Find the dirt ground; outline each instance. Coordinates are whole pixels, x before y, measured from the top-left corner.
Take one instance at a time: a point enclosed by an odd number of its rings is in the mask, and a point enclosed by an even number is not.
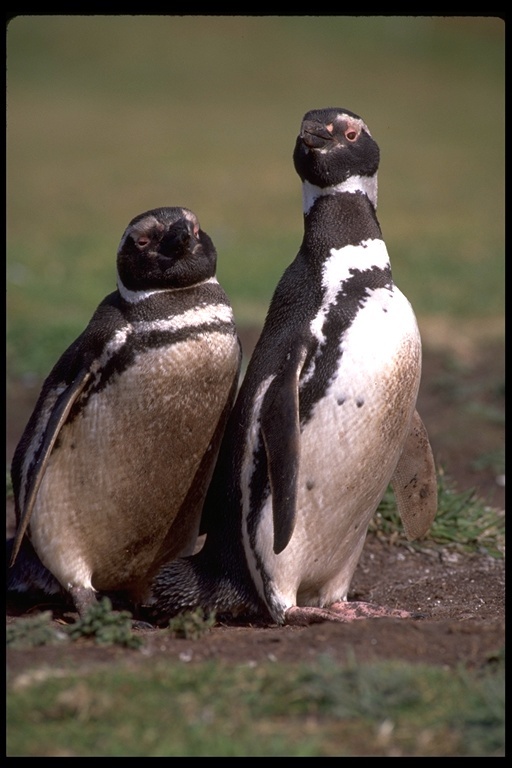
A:
[[[199,640],[175,639],[165,630],[143,630],[143,651],[101,646],[85,640],[62,647],[44,646],[25,651],[8,649],[7,658],[10,679],[41,666],[53,670],[71,667],[75,670],[108,663],[147,664],[159,656],[178,663],[213,659],[236,663],[256,663],[260,661],[309,661],[324,653],[339,661],[350,657],[359,660],[395,659],[453,666],[461,663],[474,668],[485,664],[503,649],[505,629],[505,563],[482,552],[470,555],[429,543],[419,552],[406,545],[401,533],[393,543],[373,535],[369,535],[353,582],[350,597],[419,612],[424,618],[413,620],[384,619],[356,621],[350,624],[319,624],[308,627],[217,626]],[[441,322],[422,329],[424,340],[423,382],[417,407],[427,427],[438,466],[455,481],[459,490],[473,489],[492,506],[504,510],[504,471],[498,460],[504,449],[504,347],[494,329],[480,327],[466,328],[454,336]],[[20,383],[7,389],[7,456],[9,460],[33,405],[38,389]],[[58,604],[27,605],[18,600],[7,602],[7,623],[52,607],[55,622],[72,621],[77,617]],[[12,504],[7,504],[7,534],[12,536]],[[250,350],[255,334],[244,337],[244,350]]]

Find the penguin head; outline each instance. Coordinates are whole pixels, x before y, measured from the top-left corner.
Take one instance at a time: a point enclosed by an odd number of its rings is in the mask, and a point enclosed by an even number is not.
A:
[[[352,176],[374,176],[378,170],[380,153],[379,148],[361,117],[348,110],[339,108],[327,108],[307,112],[302,121],[300,133],[296,141],[293,157],[295,169],[303,182],[307,182],[321,188],[329,187],[342,183]]]
[[[165,207],[148,211],[137,216],[132,220],[126,229],[121,240],[117,255],[118,276],[124,287],[131,291],[188,287],[203,281],[215,275],[217,254],[213,244],[208,235],[201,230],[198,219],[192,211],[181,207]]]

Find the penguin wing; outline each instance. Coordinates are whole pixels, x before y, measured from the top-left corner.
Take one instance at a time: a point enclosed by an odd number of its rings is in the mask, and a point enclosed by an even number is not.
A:
[[[27,529],[40,485],[44,476],[49,459],[56,441],[73,405],[92,376],[90,368],[82,368],[71,383],[57,399],[47,423],[38,458],[31,470],[23,508],[21,513],[18,527],[12,548],[11,565],[15,562],[21,543]]]
[[[98,359],[117,328],[130,324],[124,316],[124,306],[116,290],[103,299],[85,329],[60,357],[43,384],[37,403],[13,456],[11,473],[16,501],[18,528],[12,550],[11,563],[15,561],[22,539],[27,529],[39,488],[55,443],[72,407],[86,386],[97,366]],[[26,471],[27,452],[33,452],[33,434],[40,430],[43,434],[41,442],[37,444],[38,459]],[[18,506],[25,470],[27,476],[23,503]],[[64,388],[55,400],[55,393],[57,388]]]
[[[435,517],[437,510],[437,480],[434,460],[426,429],[416,410],[412,419],[410,430],[391,482],[399,513],[408,539],[416,539],[426,534]]]
[[[296,517],[297,483],[299,467],[300,447],[299,392],[299,375],[307,353],[306,347],[299,347],[297,351],[288,354],[285,364],[270,383],[264,398],[260,414],[260,422],[267,458],[269,480],[272,494],[274,537],[274,551],[277,555],[286,548],[293,533]]]

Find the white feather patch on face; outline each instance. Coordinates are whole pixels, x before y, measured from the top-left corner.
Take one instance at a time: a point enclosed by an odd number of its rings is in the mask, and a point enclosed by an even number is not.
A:
[[[147,216],[135,223],[128,226],[123,234],[118,250],[119,254],[123,249],[129,236],[135,241],[138,237],[146,233],[151,229],[158,229],[161,233],[164,229],[164,224],[158,220],[155,216]]]
[[[183,214],[185,219],[186,219],[192,223],[194,228],[194,234],[197,238],[200,228],[200,226],[196,216],[193,212],[187,209],[183,209]]]
[[[205,285],[210,283],[214,284],[218,284],[216,277],[211,277],[205,280],[200,281],[192,286],[187,286],[179,288],[161,288],[136,291],[132,291],[126,288],[118,273],[117,278],[117,287],[119,292],[123,299],[129,303],[135,304],[146,299],[155,294],[167,292],[173,292],[185,290],[198,285]]]
[[[372,176],[352,176],[343,182],[327,187],[319,187],[307,181],[303,182],[302,190],[303,196],[303,208],[304,214],[307,214],[314,203],[320,196],[332,195],[345,192],[353,194],[360,193],[367,195],[375,209],[377,208],[377,198],[378,188],[377,173]]]

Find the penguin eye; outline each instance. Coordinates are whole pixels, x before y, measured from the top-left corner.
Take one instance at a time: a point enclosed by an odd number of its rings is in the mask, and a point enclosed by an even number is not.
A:
[[[141,236],[136,239],[136,243],[140,248],[144,248],[146,246],[150,243],[150,238],[146,236]]]
[[[347,140],[352,142],[356,140],[358,135],[356,131],[353,129],[348,129],[344,134]]]

